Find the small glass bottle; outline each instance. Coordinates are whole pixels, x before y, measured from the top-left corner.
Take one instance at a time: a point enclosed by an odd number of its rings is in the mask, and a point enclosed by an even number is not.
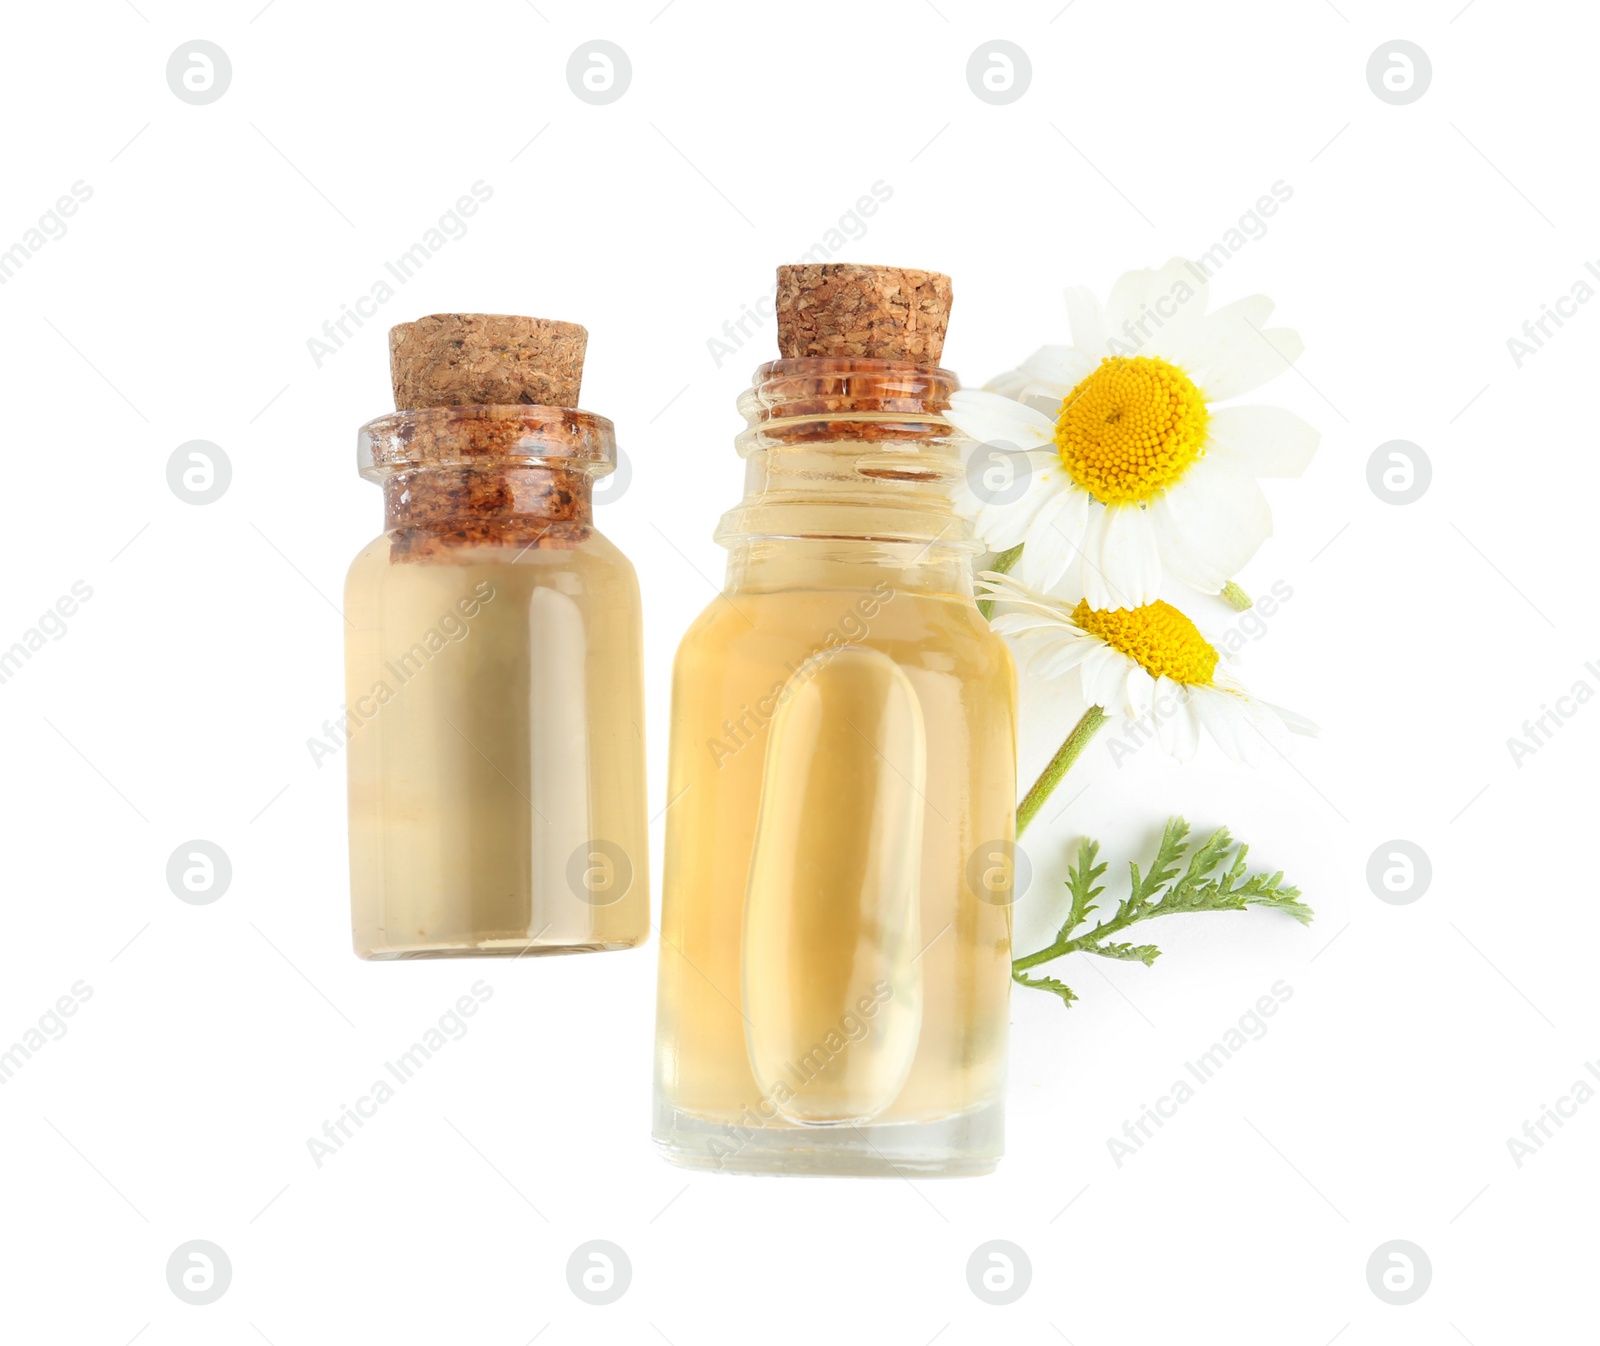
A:
[[[808,266],[779,268],[780,360],[763,366],[741,401],[747,493],[716,535],[730,549],[726,588],[685,634],[675,663],[658,1003],[655,1138],[668,1158],[685,1166],[738,1171],[849,1174],[989,1172],[1001,1154],[1010,963],[1009,871],[996,883],[993,858],[1014,838],[1016,688],[1011,656],[974,604],[969,565],[978,547],[951,505],[950,480],[961,471],[957,434],[941,416],[957,380],[937,365],[950,293],[944,276],[886,268]]]
[[[352,921],[356,954],[371,959],[558,953],[628,948],[644,941],[649,929],[640,599],[633,566],[593,525],[592,482],[616,467],[612,422],[576,408],[586,333],[576,325],[494,315],[450,314],[396,327],[391,334],[397,412],[372,421],[359,432],[360,473],[384,489],[385,530],[352,562],[345,591]]]

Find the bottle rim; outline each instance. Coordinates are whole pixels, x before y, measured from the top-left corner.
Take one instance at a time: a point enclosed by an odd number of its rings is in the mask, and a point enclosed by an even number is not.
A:
[[[723,515],[714,536],[725,547],[758,540],[833,543],[849,541],[913,549],[913,554],[976,554],[984,549],[972,536],[970,523],[955,513],[947,485],[963,473],[961,447],[968,439],[945,418],[951,397],[960,383],[950,369],[901,361],[848,357],[790,357],[761,364],[738,401],[747,426],[735,443],[751,474],[744,501]],[[789,481],[774,489],[775,478]]]
[[[945,443],[961,438],[943,415],[960,382],[954,372],[941,367],[891,360],[848,357],[793,357],[770,361],[760,366],[737,403],[748,427],[735,441],[741,457],[763,449],[822,439],[835,431],[844,439],[875,443],[886,452],[915,452],[921,445],[933,450],[935,458],[950,454]]]
[[[435,468],[488,467],[544,467],[582,473],[596,479],[616,470],[617,448],[614,425],[608,418],[571,407],[481,405],[428,408],[390,413],[371,420],[358,430],[357,463],[361,477],[380,482],[396,471]]]

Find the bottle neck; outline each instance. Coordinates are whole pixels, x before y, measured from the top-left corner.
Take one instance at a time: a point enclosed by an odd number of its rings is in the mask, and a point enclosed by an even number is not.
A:
[[[593,530],[592,480],[615,469],[616,449],[611,422],[590,413],[564,408],[501,406],[427,408],[379,418],[361,429],[359,447],[360,474],[382,485],[385,524],[397,557],[439,559],[450,554],[488,547],[570,547],[582,544]]]
[[[930,548],[924,543],[836,538],[746,538],[730,543],[724,588],[752,594],[808,589],[874,590],[885,584],[892,589],[969,600],[975,599],[969,553]]]
[[[948,370],[894,361],[815,357],[779,360],[762,366],[738,404],[748,426],[735,443],[746,464],[745,499],[721,519],[716,538],[729,548],[729,588],[872,587],[877,583],[971,597],[970,558],[982,549],[952,505],[951,483],[962,469],[958,446],[962,439],[943,415],[958,382]]]
[[[473,520],[573,522],[592,525],[592,481],[585,472],[550,467],[507,464],[477,466],[447,466],[404,469],[388,473],[383,482],[385,529],[454,525]]]

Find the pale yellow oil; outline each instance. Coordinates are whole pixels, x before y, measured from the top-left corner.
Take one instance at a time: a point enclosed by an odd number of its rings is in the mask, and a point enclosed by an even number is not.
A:
[[[364,550],[351,567],[346,585],[348,746],[353,937],[357,953],[369,959],[558,952],[633,947],[649,934],[640,603],[632,566],[604,537],[594,533],[580,548],[508,550],[485,547],[447,562],[393,560],[387,535]]]
[[[874,1127],[945,1120],[998,1104],[1003,1086],[1010,968],[1010,906],[981,897],[970,882],[972,854],[1013,836],[1015,679],[1011,658],[966,594],[906,582],[891,569],[810,559],[716,598],[684,637],[675,665],[658,1013],[657,1138],[681,1149],[682,1117],[726,1126],[728,1140],[710,1142],[715,1162],[781,1128]]]

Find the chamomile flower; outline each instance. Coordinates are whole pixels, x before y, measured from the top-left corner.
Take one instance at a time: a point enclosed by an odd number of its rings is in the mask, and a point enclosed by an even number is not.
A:
[[[989,597],[1005,610],[992,619],[993,628],[1012,639],[1027,670],[1050,679],[1077,672],[1084,701],[1110,715],[1119,713],[1133,721],[1153,717],[1162,747],[1179,762],[1191,759],[1203,729],[1231,759],[1253,765],[1286,739],[1285,730],[1314,736],[1316,727],[1299,715],[1254,698],[1220,669],[1220,654],[1181,610],[1160,600],[1128,608],[1096,609],[1086,598],[1074,604],[1046,595],[1009,576],[986,571],[981,578]]]
[[[1035,589],[1085,595],[1094,609],[1138,608],[1152,603],[1169,577],[1203,593],[1220,593],[1271,533],[1270,511],[1256,478],[1300,475],[1318,446],[1318,432],[1292,413],[1275,407],[1219,405],[1261,386],[1297,359],[1303,345],[1294,331],[1265,327],[1274,305],[1258,295],[1207,314],[1207,275],[1198,264],[1175,258],[1160,269],[1129,272],[1116,283],[1104,308],[1082,288],[1067,293],[1072,344],[1047,346],[981,391],[955,393],[947,416],[959,430],[984,445],[958,490],[958,505],[997,552],[1024,544],[1014,573]],[[1002,467],[1003,488],[990,489],[983,473]]]

